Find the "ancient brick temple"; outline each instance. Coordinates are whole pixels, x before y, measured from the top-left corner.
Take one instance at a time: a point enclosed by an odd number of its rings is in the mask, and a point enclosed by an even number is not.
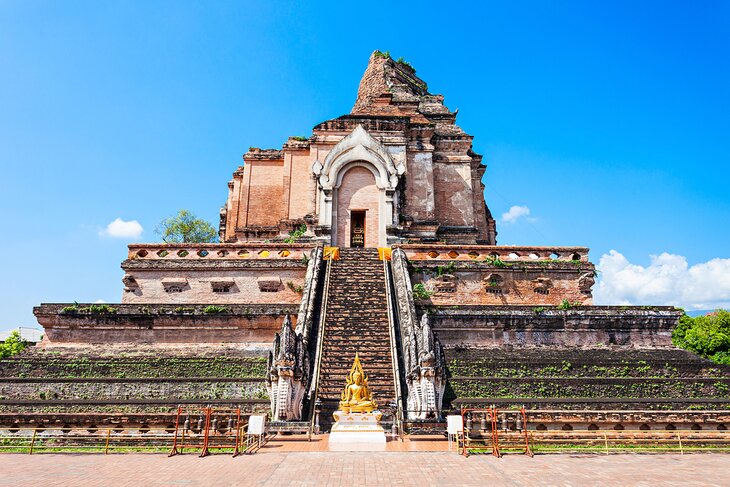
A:
[[[46,333],[42,346],[18,359],[3,362],[5,407],[0,423],[58,421],[61,406],[80,424],[113,420],[94,417],[93,408],[122,408],[127,422],[165,423],[176,404],[243,405],[250,411],[267,409],[275,422],[310,424],[319,410],[325,431],[355,353],[359,354],[377,402],[401,430],[440,422],[445,410],[471,406],[528,407],[529,429],[724,429],[728,420],[728,370],[671,346],[671,332],[682,312],[670,307],[592,306],[595,270],[585,247],[537,247],[497,246],[495,222],[484,200],[482,157],[472,151],[472,137],[456,125],[456,113],[445,107],[443,95],[432,95],[411,66],[376,51],[370,58],[351,113],[315,125],[310,138],[290,137],[281,149],[250,149],[233,175],[220,222],[220,244],[130,244],[120,305],[41,304],[34,312]],[[63,382],[82,356],[85,377],[95,381]],[[43,400],[26,413],[18,412],[31,390],[43,392]]]
[[[495,245],[496,241],[495,223],[484,201],[482,156],[472,151],[472,137],[456,125],[456,114],[444,106],[444,96],[430,94],[424,81],[417,77],[413,68],[375,52],[360,83],[356,102],[350,114],[317,124],[308,139],[290,137],[280,150],[251,148],[244,156],[244,165],[238,169],[229,185],[229,196],[221,215],[221,242],[260,241],[284,235],[304,222],[318,240],[340,247],[382,247],[401,242],[436,242]]]

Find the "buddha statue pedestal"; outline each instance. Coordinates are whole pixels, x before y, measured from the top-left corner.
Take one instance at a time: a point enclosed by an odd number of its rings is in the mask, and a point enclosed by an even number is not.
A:
[[[329,437],[329,450],[334,451],[385,451],[386,437],[384,429],[379,423],[382,413],[376,410],[369,412],[346,412],[339,410],[333,414],[336,421],[331,430]]]
[[[341,396],[338,410],[333,415],[336,422],[332,428],[329,438],[329,449],[333,451],[380,451],[385,449],[386,439],[384,429],[379,424],[382,414],[377,408],[377,404],[374,400],[368,385],[368,378],[364,373],[357,352],[351,370],[346,379],[346,384]]]

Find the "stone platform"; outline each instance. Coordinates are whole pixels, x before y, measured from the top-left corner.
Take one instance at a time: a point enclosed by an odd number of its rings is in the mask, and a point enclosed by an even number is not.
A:
[[[384,451],[386,446],[386,438],[384,428],[378,423],[383,414],[378,410],[366,413],[346,413],[342,411],[337,411],[333,414],[337,422],[333,425],[329,439],[329,451]]]

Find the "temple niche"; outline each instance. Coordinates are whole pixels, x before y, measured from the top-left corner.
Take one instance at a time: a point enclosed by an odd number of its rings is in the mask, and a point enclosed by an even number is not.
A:
[[[496,226],[483,197],[484,187],[481,180],[485,170],[481,156],[472,151],[472,137],[456,125],[456,113],[445,107],[443,96],[430,94],[424,81],[417,77],[413,68],[376,51],[372,55],[359,87],[356,103],[350,113],[318,124],[309,138],[290,137],[280,150],[251,148],[243,157],[245,163],[234,172],[225,206],[221,210],[220,242],[255,242],[287,237],[291,231],[305,224],[310,239],[341,247],[384,247],[399,243],[438,242],[456,244],[496,245]]]

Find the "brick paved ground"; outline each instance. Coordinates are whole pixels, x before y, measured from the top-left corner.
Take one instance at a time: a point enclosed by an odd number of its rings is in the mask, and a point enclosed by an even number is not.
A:
[[[226,455],[216,455],[201,459],[191,454],[169,458],[160,454],[120,454],[107,456],[96,454],[42,454],[38,455],[0,454],[0,485],[25,486],[188,486],[246,486],[265,485],[288,486],[425,486],[429,485],[448,486],[506,485],[511,486],[656,486],[729,486],[730,454],[659,455],[543,455],[532,458],[514,455],[498,459],[488,456],[473,456],[467,459],[448,452],[387,452],[366,454],[318,452],[295,452],[283,453],[263,452],[255,455],[232,458]]]

